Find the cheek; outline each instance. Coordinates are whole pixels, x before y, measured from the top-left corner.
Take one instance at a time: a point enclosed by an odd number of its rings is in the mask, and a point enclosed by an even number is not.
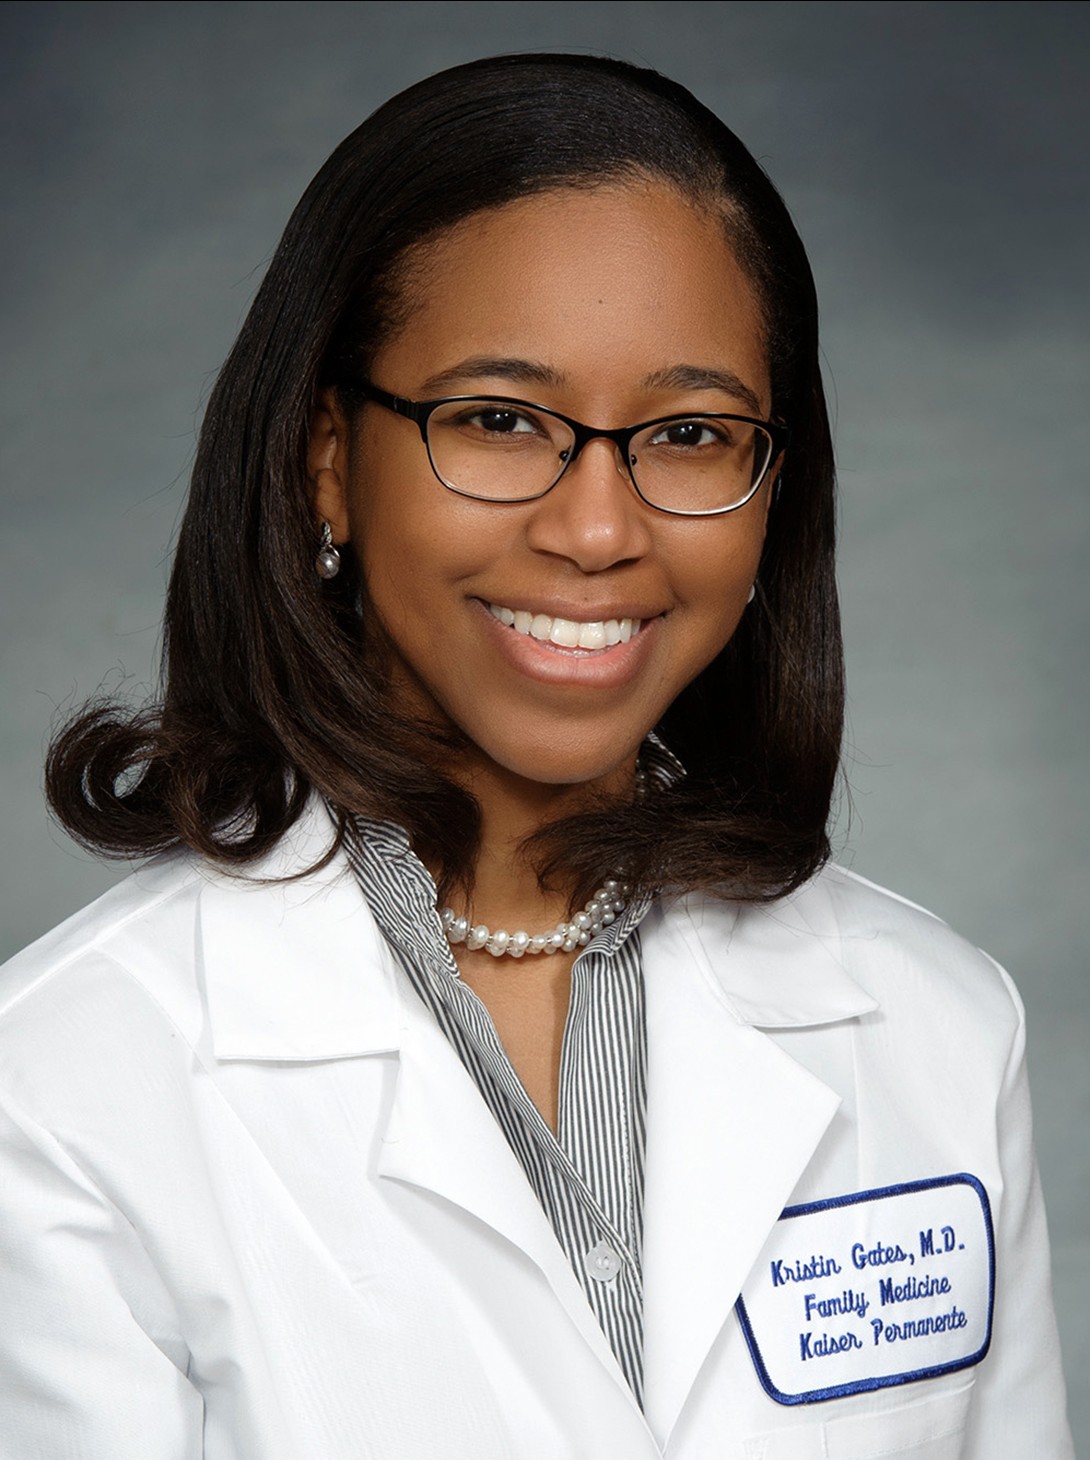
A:
[[[764,511],[740,522],[723,521],[704,525],[714,529],[703,542],[689,544],[690,550],[680,561],[675,557],[673,573],[679,608],[679,649],[684,657],[684,677],[693,679],[730,641],[746,610],[759,563],[764,537]]]
[[[426,528],[398,517],[387,521],[378,513],[369,515],[362,528],[359,559],[363,578],[364,598],[371,614],[376,616],[396,649],[413,660],[427,653],[430,645],[442,638],[442,625],[449,612],[445,607],[444,588],[449,579],[438,546]]]
[[[364,430],[358,440],[352,466],[350,501],[351,536],[369,595],[377,605],[409,604],[411,586],[432,575],[440,556],[442,533],[436,518],[436,499],[443,491],[431,477],[419,440],[412,440],[406,431],[404,443],[389,444],[379,453]]]
[[[351,534],[362,572],[367,597],[389,633],[406,649],[429,649],[454,631],[470,580],[486,562],[504,554],[503,544],[497,542],[503,522],[483,519],[482,508],[445,490],[432,476],[425,460],[423,478],[415,461],[400,469],[395,460],[384,465],[357,494]]]
[[[699,525],[706,530],[711,529],[705,539],[686,544],[688,551],[673,554],[673,575],[682,602],[712,619],[724,622],[734,622],[747,601],[750,588],[756,576],[764,541],[765,514],[763,510],[741,519],[723,518]]]

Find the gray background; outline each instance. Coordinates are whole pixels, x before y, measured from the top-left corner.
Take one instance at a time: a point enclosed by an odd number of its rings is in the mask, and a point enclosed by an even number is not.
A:
[[[119,875],[82,857],[46,820],[39,792],[41,749],[52,719],[104,683],[139,697],[152,681],[160,600],[201,405],[293,202],[332,146],[385,96],[432,70],[504,49],[588,49],[651,64],[685,82],[745,138],[785,193],[810,247],[824,307],[827,378],[836,413],[843,492],[843,583],[850,684],[850,735],[838,854],[858,870],[935,909],[1015,971],[1027,1003],[1040,1154],[1054,1241],[1058,1299],[1077,1434],[1090,1438],[1090,1009],[1080,924],[1087,899],[1088,546],[1086,288],[1090,202],[1085,183],[1090,13],[1078,4],[611,3],[601,4],[9,3],[2,7],[0,102],[8,227],[2,247],[2,593],[3,953],[13,952]]]

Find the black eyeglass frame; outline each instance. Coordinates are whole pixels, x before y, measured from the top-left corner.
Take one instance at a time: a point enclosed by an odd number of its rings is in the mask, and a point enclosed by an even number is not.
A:
[[[631,485],[641,501],[654,510],[675,516],[698,517],[720,516],[738,510],[751,500],[764,482],[773,463],[789,443],[788,427],[756,418],[732,413],[693,411],[656,418],[627,427],[608,429],[589,426],[552,409],[523,399],[498,395],[461,395],[417,401],[395,395],[365,381],[358,388],[360,396],[414,422],[419,430],[434,476],[446,489],[469,499],[504,505],[539,500],[555,487],[589,441],[597,439],[611,440],[621,452]],[[528,408],[560,421],[572,431],[575,440],[557,475],[546,488],[526,496],[497,498],[479,496],[453,485],[442,477],[434,460],[428,435],[428,422],[435,410],[442,406],[465,401],[477,401]],[[649,500],[640,489],[632,469],[630,447],[635,436],[649,428],[695,419],[738,421],[762,429],[771,439],[771,450],[765,467],[743,499],[726,507],[688,510],[663,507]]]

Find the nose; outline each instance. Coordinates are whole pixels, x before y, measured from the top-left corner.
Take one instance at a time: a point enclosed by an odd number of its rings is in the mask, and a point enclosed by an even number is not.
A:
[[[536,502],[527,532],[528,544],[536,551],[568,559],[584,573],[600,572],[643,557],[650,550],[651,536],[648,515],[652,510],[643,503],[635,491],[619,447],[606,438],[593,438],[580,446],[557,485]]]

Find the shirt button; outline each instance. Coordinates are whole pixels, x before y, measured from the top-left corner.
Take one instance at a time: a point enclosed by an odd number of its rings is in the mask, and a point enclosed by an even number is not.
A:
[[[584,1263],[589,1276],[596,1281],[603,1283],[612,1281],[622,1269],[622,1258],[606,1241],[600,1241],[585,1255]]]

